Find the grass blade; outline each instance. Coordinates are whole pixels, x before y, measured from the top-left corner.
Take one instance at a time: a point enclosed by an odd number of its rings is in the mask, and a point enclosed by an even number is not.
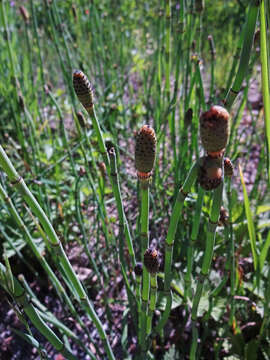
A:
[[[260,6],[260,23],[261,27],[260,36],[260,50],[261,66],[262,88],[264,108],[264,114],[265,128],[267,148],[267,161],[268,179],[268,183],[270,183],[270,133],[270,89],[269,54],[269,43],[267,43],[267,38],[266,7],[265,1],[263,0]]]
[[[240,177],[243,189],[245,210],[248,226],[248,230],[251,244],[252,256],[253,256],[254,268],[256,271],[258,262],[256,248],[256,238],[255,229],[253,221],[252,214],[251,210],[248,196],[244,180],[241,166],[239,164],[239,167]]]
[[[270,246],[270,231],[269,229],[267,237],[264,244],[261,252],[259,257],[260,265],[260,269],[262,269],[268,252],[268,250]]]

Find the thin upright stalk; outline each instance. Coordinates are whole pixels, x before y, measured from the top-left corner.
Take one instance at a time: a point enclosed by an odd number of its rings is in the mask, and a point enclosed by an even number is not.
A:
[[[264,106],[265,130],[266,133],[267,155],[268,183],[270,184],[270,69],[270,57],[267,51],[267,43],[269,49],[269,33],[268,36],[268,43],[267,40],[267,32],[266,11],[266,7],[265,0],[262,0],[260,7],[260,22],[261,26],[260,37],[260,46],[261,70],[262,86],[262,90]]]
[[[5,30],[5,34],[6,38],[8,52],[10,65],[11,69],[11,76],[13,84],[15,87],[15,89],[17,85],[16,82],[16,77],[15,58],[16,58],[12,50],[10,37],[10,33],[7,24],[5,8],[5,0],[1,0],[0,3],[0,14],[2,23]]]
[[[12,201],[2,186],[0,184],[0,196],[5,202],[11,215],[22,232],[25,240],[31,249],[36,258],[40,263],[46,274],[47,274],[60,298],[64,300],[65,303],[68,307],[72,315],[76,318],[78,322],[83,329],[85,326],[80,318],[64,288],[53,271],[43,255],[39,252],[38,248],[35,242],[32,238],[28,230],[20,216],[17,211],[17,210]]]
[[[199,163],[195,162],[192,167],[183,185],[180,189],[171,215],[169,227],[166,239],[165,248],[165,265],[164,270],[165,274],[164,283],[164,294],[166,298],[166,306],[164,312],[155,329],[154,328],[154,333],[158,333],[162,330],[166,323],[168,319],[170,313],[172,302],[172,296],[170,288],[171,286],[171,277],[172,275],[171,270],[173,249],[175,236],[180,216],[181,216],[183,204],[185,199],[196,179],[199,167]]]
[[[185,275],[185,290],[184,294],[185,296],[185,300],[187,300],[187,298],[192,296],[191,285],[192,272],[194,257],[194,253],[195,243],[197,239],[199,231],[200,221],[202,210],[203,202],[205,191],[205,190],[200,187],[199,189],[198,196],[196,204],[194,218],[193,217],[192,231],[190,241],[187,252],[187,272]]]
[[[190,354],[190,359],[195,360],[196,354],[198,335],[196,324],[199,303],[201,298],[204,284],[205,280],[208,275],[213,255],[214,246],[216,230],[220,214],[220,209],[222,201],[223,186],[223,182],[214,190],[213,195],[212,207],[211,209],[207,232],[206,242],[206,246],[204,254],[202,267],[197,286],[192,305],[192,310],[191,317],[193,326],[192,327],[192,344]]]
[[[234,101],[241,89],[242,83],[246,75],[248,68],[251,51],[255,30],[258,15],[259,7],[259,1],[255,0],[251,0],[250,3],[244,33],[245,33],[238,70],[233,84],[226,96],[224,102],[225,107],[229,110],[231,107]]]
[[[209,100],[209,104],[212,104],[215,97],[214,93],[214,89],[215,71],[216,53],[215,47],[214,40],[212,35],[209,35],[208,38],[210,51],[211,59],[211,72],[210,89]]]
[[[156,307],[157,293],[157,274],[151,274],[150,277],[150,300],[148,312],[147,323],[147,335],[148,337],[151,333],[152,329],[152,320],[154,312]]]
[[[140,235],[141,241],[141,256],[143,267],[142,287],[141,296],[141,343],[142,351],[145,353],[147,349],[146,347],[147,345],[146,337],[147,331],[147,319],[148,305],[150,285],[150,275],[146,268],[144,264],[144,254],[146,250],[149,246],[149,231],[148,233],[149,225],[149,180],[146,182],[141,182],[141,219],[140,217],[141,229]]]
[[[49,322],[61,331],[61,333],[65,335],[69,338],[74,340],[78,345],[82,347],[91,358],[92,360],[96,360],[96,358],[82,341],[78,338],[76,334],[65,325],[59,320],[50,312],[48,310],[38,299],[30,287],[25,278],[21,273],[18,277],[18,279],[23,287],[27,293],[29,297],[31,302],[35,307],[38,313],[43,320]],[[88,330],[85,327],[84,330]],[[89,340],[91,340],[90,338],[89,336]]]
[[[120,225],[123,229],[128,248],[129,253],[133,267],[135,266],[136,262],[135,255],[134,251],[131,237],[129,227],[124,211],[121,194],[118,179],[116,183],[114,178],[114,176],[111,172],[111,166],[109,156],[107,152],[101,129],[95,111],[94,106],[87,109],[89,115],[92,121],[95,132],[97,136],[98,144],[99,149],[102,156],[107,169],[116,202],[118,213]]]
[[[11,274],[13,279],[14,287],[13,292],[7,284],[5,280],[8,275],[7,270],[0,262],[0,271],[1,285],[15,300],[18,303],[22,306],[24,311],[29,318],[33,324],[48,341],[53,345],[55,349],[59,351],[69,360],[76,360],[76,357],[68,350],[64,344],[59,338],[46,324],[41,318],[38,313],[34,306],[29,302],[25,291],[20,284],[16,278]]]
[[[12,185],[18,189],[31,209],[39,219],[50,241],[50,245],[54,250],[59,258],[59,262],[63,268],[67,278],[74,288],[76,292],[77,297],[80,301],[80,303],[96,326],[100,336],[103,342],[108,356],[110,360],[114,360],[114,356],[111,349],[107,336],[103,328],[102,324],[94,310],[81,283],[77,277],[64,251],[61,243],[46,215],[26,185],[22,177],[19,176],[6,154],[1,145],[0,148],[0,164],[6,173]]]

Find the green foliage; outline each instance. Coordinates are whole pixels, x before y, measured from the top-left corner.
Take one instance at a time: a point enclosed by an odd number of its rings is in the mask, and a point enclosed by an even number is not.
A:
[[[60,299],[64,318],[72,317],[83,334],[89,332],[80,315],[91,318],[91,332],[97,326],[101,337],[105,336],[91,312],[84,302],[84,291],[101,313],[108,341],[94,340],[95,354],[89,351],[90,335],[84,343],[40,303],[25,281],[24,286],[29,297],[30,319],[39,319],[35,309],[44,321],[51,323],[70,351],[67,339],[92,359],[100,359],[110,353],[109,342],[115,355],[120,347],[124,359],[136,358],[135,351],[129,353],[137,341],[137,309],[134,296],[137,290],[132,272],[135,260],[141,261],[140,193],[136,184],[134,159],[135,133],[144,123],[149,124],[156,130],[158,154],[149,193],[149,239],[165,258],[165,238],[169,244],[174,243],[170,264],[158,274],[158,300],[152,323],[153,335],[144,345],[150,349],[147,356],[159,359],[180,359],[189,357],[193,332],[200,340],[197,350],[197,358],[269,358],[269,264],[270,228],[269,205],[269,147],[264,146],[266,140],[261,99],[252,100],[248,90],[255,86],[256,94],[260,92],[260,78],[257,73],[259,57],[255,49],[261,47],[256,37],[249,63],[243,64],[244,82],[240,84],[241,91],[231,109],[231,137],[226,152],[235,165],[240,163],[243,171],[242,186],[237,166],[231,180],[225,179],[222,204],[229,212],[228,224],[218,224],[214,243],[208,223],[212,215],[212,192],[200,193],[198,183],[191,181],[186,188],[187,196],[179,196],[171,233],[168,229],[178,192],[193,164],[203,153],[198,134],[200,113],[213,104],[222,103],[236,76],[243,39],[253,40],[253,29],[244,29],[250,0],[205,1],[204,12],[196,13],[193,1],[150,1],[120,0],[29,1],[23,3],[29,14],[29,20],[24,21],[19,9],[22,4],[1,0],[0,5],[0,141],[8,157],[47,216],[56,233],[55,238],[31,207],[26,189],[18,185],[15,178],[8,179],[8,167],[1,166],[0,241],[0,261],[6,263],[7,273],[0,267],[2,281],[10,282],[12,296],[12,275],[25,270],[31,280],[50,282],[51,297]],[[72,71],[80,68],[89,78],[94,90],[95,114],[88,114],[78,103],[72,84]],[[269,1],[264,1],[266,34],[260,42],[263,46],[264,84],[269,84],[269,12]],[[51,245],[61,244],[70,258],[79,249],[75,265],[85,262],[84,267],[90,271],[90,276],[80,283],[64,258],[65,254]],[[42,343],[27,329],[18,334],[42,353]],[[197,333],[190,326],[191,308],[195,298],[199,300],[195,322]],[[167,308],[168,321],[157,336],[156,327]],[[116,307],[125,313],[116,324],[112,311]],[[80,110],[87,121],[83,128],[75,115]],[[216,55],[211,54],[208,35],[213,35]],[[113,158],[108,159],[104,147],[116,149]],[[210,260],[210,271],[201,278],[201,268],[206,269]],[[81,307],[79,316],[73,304],[77,301]],[[23,323],[27,324],[24,313],[17,312]],[[169,289],[172,293],[170,309],[167,304]],[[186,115],[189,107],[194,114],[190,119]],[[208,240],[212,241],[214,248],[212,254]],[[148,217],[145,207],[142,218]],[[99,137],[97,123],[102,130]]]

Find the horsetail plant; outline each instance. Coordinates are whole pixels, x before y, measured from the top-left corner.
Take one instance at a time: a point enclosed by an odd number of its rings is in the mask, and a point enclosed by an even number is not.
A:
[[[160,333],[165,325],[169,317],[171,309],[172,303],[171,282],[172,272],[171,274],[172,261],[173,249],[176,231],[183,207],[184,201],[191,189],[198,175],[199,165],[197,160],[192,166],[183,185],[180,189],[177,196],[170,219],[170,221],[166,239],[165,244],[165,257],[164,274],[165,272],[164,281],[164,295],[166,299],[166,304],[164,312],[157,325],[154,329],[152,334]]]
[[[102,350],[94,343],[97,352],[96,356],[63,324],[41,304],[23,277],[14,278],[5,253],[3,266],[0,262],[0,284],[18,306],[18,316],[30,334],[20,334],[33,346],[39,349],[39,356],[43,356],[42,344],[37,342],[27,327],[27,316],[34,325],[65,358],[74,359],[67,337],[78,344],[92,360],[115,358],[104,327],[92,306],[84,287],[73,270],[50,220],[69,234],[68,221],[72,218],[79,245],[83,245],[93,271],[102,282],[101,287],[105,288],[109,280],[104,262],[100,267],[89,249],[87,229],[83,211],[93,201],[87,210],[94,208],[93,232],[105,239],[106,250],[113,248],[112,258],[118,260],[129,303],[122,299],[127,315],[122,322],[133,323],[135,330],[122,333],[121,342],[126,356],[133,357],[133,352],[127,354],[126,344],[134,341],[130,334],[136,331],[138,338],[139,359],[150,359],[150,342],[157,334],[164,338],[164,328],[171,313],[173,291],[182,298],[185,309],[185,319],[191,319],[192,341],[191,348],[175,349],[175,357],[179,354],[194,360],[206,355],[199,350],[199,333],[197,329],[204,288],[209,276],[213,255],[217,226],[223,226],[224,239],[218,245],[226,248],[225,276],[209,295],[210,305],[203,322],[213,315],[216,297],[224,292],[230,301],[225,315],[228,320],[211,349],[217,359],[225,340],[236,320],[236,297],[239,284],[235,258],[235,242],[238,238],[233,233],[235,199],[231,181],[234,166],[224,152],[238,154],[237,129],[247,100],[248,86],[235,113],[228,146],[229,126],[229,113],[236,98],[242,89],[244,79],[248,85],[252,75],[248,71],[255,63],[256,59],[250,55],[260,8],[260,41],[264,111],[266,131],[267,150],[270,144],[269,107],[269,48],[267,41],[269,26],[269,0],[248,0],[249,6],[246,10],[239,0],[239,11],[246,11],[246,21],[237,46],[230,73],[226,78],[223,104],[227,110],[214,104],[217,97],[214,84],[218,74],[215,47],[216,31],[207,37],[202,29],[207,9],[203,0],[173,2],[166,0],[161,8],[156,7],[148,14],[147,25],[153,21],[149,30],[136,34],[137,22],[148,28],[139,20],[140,6],[137,10],[131,26],[122,19],[126,6],[117,7],[97,2],[75,4],[61,8],[61,2],[46,0],[40,8],[33,0],[29,2],[30,16],[24,6],[17,7],[24,21],[14,23],[12,16],[19,12],[8,7],[9,1],[1,0],[0,5],[0,18],[3,32],[0,41],[4,45],[3,58],[0,68],[13,87],[2,88],[4,96],[2,120],[10,107],[15,123],[17,140],[10,131],[11,125],[4,122],[1,131],[9,136],[3,140],[12,143],[12,152],[19,165],[25,166],[34,185],[30,191],[0,146],[0,164],[14,190],[18,190],[27,204],[20,209],[20,197],[15,199],[4,186],[0,185],[0,197],[6,203],[2,206],[14,220],[20,231],[12,234],[22,238],[38,260],[62,303],[92,342],[90,331],[76,310],[74,298],[93,322],[103,342]],[[153,222],[159,223],[163,204],[170,206],[170,193],[174,201],[164,246],[164,273],[159,273],[158,251],[149,244],[149,225],[150,187],[155,157],[155,133],[145,124],[138,133],[135,152],[135,165],[137,169],[140,209],[137,221],[139,244],[139,254],[136,262],[131,235],[122,200],[117,154],[118,148],[128,153],[126,149],[116,146],[108,148],[97,115],[92,85],[82,71],[76,71],[70,76],[71,70],[76,63],[83,69],[87,64],[91,73],[99,73],[98,80],[103,90],[101,109],[104,128],[109,129],[116,144],[118,126],[125,134],[131,108],[132,122],[138,121],[137,115],[145,112],[147,121],[153,120],[157,135],[157,146],[162,149],[161,165],[155,173],[156,192],[153,198]],[[54,66],[60,65],[72,104],[64,103],[68,112],[73,114],[78,136],[68,136],[69,129],[65,127],[65,112],[61,110],[57,98],[61,96],[61,91],[48,90],[46,84],[54,74],[55,68],[47,69],[42,57],[47,42],[42,40],[48,33],[52,46],[45,58],[54,57]],[[258,337],[245,346],[245,354],[252,347],[266,347],[269,320],[270,274],[268,270],[268,275],[257,278],[265,282],[264,300],[254,293],[265,305]],[[253,229],[248,228],[252,239],[252,252],[257,273],[265,267],[270,240],[270,233],[264,245],[259,233],[257,245]],[[210,58],[209,96],[207,101],[204,80],[206,65],[202,71],[201,48],[207,38]],[[165,309],[157,322],[153,321],[157,298],[157,276],[164,289]],[[24,207],[30,216],[35,228],[45,244],[46,252],[40,252],[23,216]],[[66,199],[65,206],[76,204],[66,218],[49,206],[50,201]],[[184,279],[184,292],[173,279],[173,256],[186,272],[183,278],[176,272],[176,277]],[[114,217],[109,218],[107,202],[117,207],[120,234],[114,237]],[[60,127],[52,128],[46,109],[49,103],[51,110],[56,107]],[[270,179],[269,152],[261,150],[257,179],[264,170],[264,156],[268,156],[268,174]],[[40,10],[44,10],[51,28],[39,32]],[[75,93],[91,119],[91,126],[77,110]],[[132,50],[143,41],[152,54],[143,56],[139,50],[135,56]],[[195,251],[195,244],[205,232],[205,250],[200,258],[201,251]],[[28,50],[28,55],[17,62],[16,48],[21,40],[21,47]],[[230,178],[226,184],[228,211],[221,207],[225,177]],[[100,167],[91,139],[93,133],[97,139],[98,152],[103,157]],[[135,91],[132,87],[134,79],[128,76],[134,73],[143,81]],[[59,279],[45,258],[47,252],[59,271]],[[2,224],[3,238],[12,241],[9,231],[10,225]],[[114,24],[111,17],[115,14],[123,32],[114,33]],[[44,156],[44,143],[53,148],[52,158]],[[206,211],[210,215],[205,227],[200,227],[201,218]],[[252,190],[256,195],[257,205],[262,197],[258,189],[259,180]],[[107,199],[107,178],[111,184],[113,199]],[[68,173],[57,177],[61,166],[65,166],[68,160]],[[198,144],[198,126],[204,152],[201,156]],[[107,311],[110,301],[118,301],[114,296],[103,300]],[[54,171],[56,175],[52,182],[44,175]],[[134,101],[126,107],[123,94]],[[88,63],[89,54],[100,61]],[[195,180],[198,186],[198,195],[193,196]],[[112,100],[113,116],[106,106]],[[199,274],[196,261],[199,257],[202,262]],[[204,201],[209,199],[209,211],[204,206]],[[58,332],[52,331],[46,323],[52,324]],[[28,108],[29,93],[34,100]],[[41,86],[46,89],[41,94],[36,91]],[[127,245],[129,256],[125,255],[124,241]],[[169,148],[166,137],[167,132],[171,140]],[[222,1],[217,7],[217,15],[222,7]],[[174,177],[174,187],[167,181]],[[17,28],[24,37],[18,39]],[[217,51],[223,43],[216,41]],[[69,189],[59,182],[63,178]],[[87,198],[82,209],[82,197]],[[114,41],[120,46],[114,50]],[[57,86],[58,79],[54,78],[53,83]],[[132,184],[126,176],[125,183]],[[38,272],[32,267],[35,277]],[[184,219],[179,227],[180,217]]]
[[[241,54],[237,73],[234,80],[233,84],[227,93],[224,101],[224,105],[229,111],[241,89],[242,84],[247,72],[253,42],[259,9],[260,1],[256,0],[250,0],[250,3],[248,11],[246,23],[244,29],[244,36]]]
[[[141,201],[140,222],[141,257],[143,265],[142,287],[141,294],[141,303],[138,303],[139,308],[141,306],[141,310],[139,309],[139,314],[141,314],[141,318],[139,320],[139,327],[141,327],[139,335],[139,342],[141,346],[141,351],[146,354],[147,348],[146,338],[147,330],[147,318],[150,283],[150,276],[144,261],[145,252],[149,246],[149,188],[156,155],[156,138],[154,130],[148,125],[144,125],[139,131],[136,138],[135,157],[135,165],[140,186]]]
[[[25,313],[29,318],[33,324],[52,345],[59,351],[69,360],[76,360],[76,357],[68,350],[63,342],[59,338],[47,325],[42,319],[39,315],[36,309],[29,301],[26,293],[24,289],[20,284],[16,278],[12,275],[5,266],[0,263],[0,273],[1,285],[10,295],[14,300],[22,306]],[[10,281],[14,286],[10,287]]]
[[[226,109],[220,106],[212,106],[209,110],[203,113],[200,117],[200,133],[202,144],[207,155],[200,159],[200,166],[198,174],[198,181],[201,187],[207,191],[213,191],[212,205],[209,217],[206,240],[206,244],[201,271],[198,281],[195,294],[192,303],[191,320],[192,318],[192,343],[190,351],[190,359],[195,360],[198,340],[198,331],[196,327],[196,323],[199,303],[201,298],[205,280],[208,275],[212,261],[215,239],[216,230],[220,216],[220,211],[222,202],[224,175],[224,161],[223,157],[228,140],[230,127],[229,120],[229,114]]]
[[[35,256],[39,261],[42,267],[47,274],[56,290],[56,291],[65,302],[69,308],[72,315],[76,317],[81,326],[83,327],[83,324],[78,316],[72,303],[67,295],[65,290],[44,257],[39,251],[36,244],[32,238],[28,230],[23,221],[19,215],[11,199],[6,192],[0,184],[0,196],[6,204],[9,210],[10,214],[13,218],[23,233],[24,234],[24,238],[27,243]]]
[[[75,292],[75,295],[81,306],[86,312],[89,317],[94,323],[103,342],[108,358],[111,360],[115,360],[113,353],[103,326],[94,309],[81,283],[75,273],[64,251],[61,243],[55,231],[48,218],[31,192],[25,183],[22,177],[19,175],[10,161],[1,145],[0,147],[0,165],[7,175],[11,183],[21,194],[35,215],[37,216],[43,227],[49,240],[49,248],[54,251],[66,277],[72,286]]]
[[[73,84],[75,92],[79,100],[86,110],[91,118],[92,122],[97,138],[99,150],[101,154],[106,167],[116,201],[120,225],[123,230],[123,233],[126,239],[127,244],[131,261],[134,268],[136,263],[134,250],[131,237],[128,223],[124,212],[122,200],[120,191],[119,187],[116,183],[113,178],[115,176],[111,172],[111,166],[109,156],[105,144],[99,122],[97,118],[96,113],[94,107],[93,94],[93,90],[91,85],[88,79],[84,73],[80,70],[76,70],[73,74]]]
[[[150,302],[147,317],[147,335],[148,337],[151,333],[152,325],[152,320],[155,309],[157,296],[157,275],[159,268],[159,255],[157,250],[153,248],[149,248],[145,251],[144,256],[144,265],[147,271],[149,272],[150,276]]]

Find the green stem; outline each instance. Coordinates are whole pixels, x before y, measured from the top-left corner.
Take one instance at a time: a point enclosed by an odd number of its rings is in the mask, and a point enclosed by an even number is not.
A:
[[[267,154],[268,183],[270,184],[270,125],[270,70],[269,72],[270,65],[270,61],[269,63],[270,58],[267,52],[267,43],[269,47],[269,33],[267,41],[267,34],[266,11],[266,7],[265,0],[262,0],[260,7],[260,22],[261,26],[260,37],[260,45],[261,53],[260,51],[261,63],[261,72],[262,88],[264,107],[265,129],[266,134]]]
[[[233,84],[226,96],[224,101],[224,105],[229,111],[241,88],[242,84],[247,72],[248,68],[251,51],[255,30],[256,24],[259,8],[259,1],[255,0],[251,0],[246,21],[244,33],[245,33],[244,38],[238,70]]]
[[[12,276],[14,285],[14,290],[11,294],[9,289],[5,286],[5,282],[1,280],[1,286],[14,297],[15,301],[19,303],[23,307],[24,311],[29,318],[33,324],[48,341],[53,345],[55,349],[59,351],[69,360],[76,360],[76,357],[66,348],[64,344],[46,324],[41,318],[36,310],[33,305],[29,302],[25,291],[20,284],[16,278]],[[3,280],[6,275],[7,270],[0,262],[0,272],[2,280]]]
[[[102,156],[107,169],[116,202],[118,213],[120,225],[123,229],[128,248],[129,253],[133,267],[134,269],[136,262],[135,255],[134,251],[131,237],[129,227],[124,211],[120,189],[116,164],[115,149],[111,150],[109,155],[108,155],[100,126],[93,106],[87,110],[90,117],[92,121],[93,126],[96,133],[98,142],[98,146]]]
[[[147,351],[147,321],[148,305],[150,285],[150,275],[146,268],[144,264],[144,254],[146,250],[149,246],[149,180],[140,182],[141,188],[141,218],[140,216],[141,230],[140,234],[141,240],[141,255],[143,267],[142,288],[141,299],[141,345],[143,354],[145,355]]]
[[[192,338],[192,343],[190,357],[191,360],[195,360],[195,357],[197,345],[197,338],[196,323],[199,303],[201,298],[205,280],[208,275],[213,255],[214,246],[216,230],[220,214],[220,209],[222,201],[223,185],[223,181],[214,191],[211,211],[208,225],[206,242],[206,246],[204,254],[202,267],[193,301],[192,306],[191,318],[194,325],[193,328],[194,330]]]
[[[157,293],[157,274],[151,274],[150,279],[150,301],[148,313],[147,322],[147,334],[148,336],[151,334],[152,324],[152,320],[154,312],[156,307]]]
[[[1,0],[0,3],[0,12],[1,20],[3,24],[5,31],[6,38],[8,51],[9,59],[11,70],[11,77],[15,87],[17,86],[16,81],[16,74],[15,63],[14,59],[16,59],[15,55],[13,54],[11,46],[10,35],[9,30],[7,24],[5,9],[5,0]]]
[[[103,342],[110,360],[114,360],[114,356],[108,342],[108,339],[101,323],[91,304],[83,287],[72,268],[72,267],[62,247],[62,245],[46,215],[26,185],[23,179],[18,174],[1,146],[0,147],[0,164],[6,173],[12,185],[18,189],[33,212],[38,217],[49,239],[51,246],[59,257],[59,261],[65,272],[67,278],[71,283],[75,290],[81,304],[95,325]]]
[[[168,319],[170,313],[172,302],[172,296],[170,288],[171,286],[171,275],[172,256],[175,236],[184,201],[187,195],[190,191],[192,186],[196,180],[199,167],[199,162],[195,162],[190,170],[188,175],[183,185],[180,189],[171,215],[170,222],[165,245],[165,267],[164,290],[164,294],[166,298],[166,305],[165,310],[162,316],[153,332],[154,334],[158,333],[162,330],[166,323]]]
[[[116,154],[114,148],[109,149],[110,163],[110,179],[118,211],[120,225],[120,229],[122,229],[124,235],[127,243],[129,253],[131,258],[132,266],[134,269],[136,262],[135,255],[134,251],[131,237],[126,217],[124,211],[122,199],[120,189],[117,166],[116,161]],[[127,263],[124,258],[120,260],[123,261],[122,266]],[[109,166],[106,165],[108,170]],[[123,246],[122,249],[123,251]]]
[[[187,251],[187,272],[185,276],[185,300],[187,300],[187,297],[191,297],[192,295],[191,286],[192,270],[193,266],[194,254],[195,243],[197,239],[199,231],[200,221],[205,190],[200,187],[199,189],[198,196],[196,204],[192,227],[192,231],[191,235],[190,244]]]

